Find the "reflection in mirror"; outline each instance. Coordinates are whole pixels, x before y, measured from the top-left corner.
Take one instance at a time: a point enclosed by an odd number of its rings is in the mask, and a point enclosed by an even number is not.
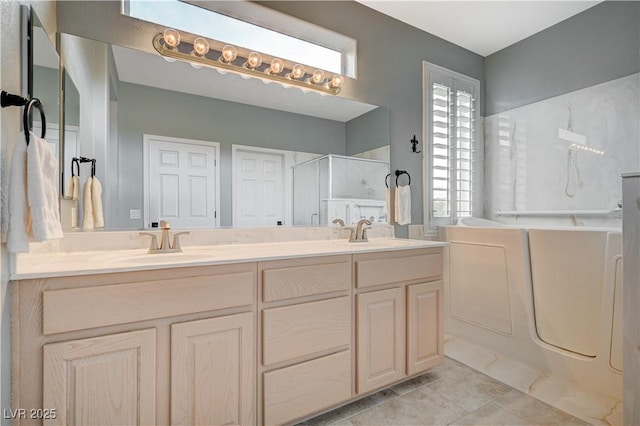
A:
[[[61,52],[63,63],[77,85],[79,93],[79,154],[97,159],[97,173],[105,189],[105,220],[107,229],[136,229],[156,226],[160,220],[169,220],[175,228],[189,228],[223,226],[267,226],[292,225],[292,166],[326,154],[349,155],[388,160],[389,128],[389,110],[333,96],[322,96],[255,80],[245,80],[236,75],[222,75],[209,68],[195,69],[186,63],[166,61],[159,56],[63,34]],[[384,190],[384,175],[379,183]]]
[[[29,86],[31,90],[30,97],[39,99],[42,103],[46,114],[46,138],[56,155],[58,155],[59,137],[59,93],[58,89],[59,81],[59,57],[52,42],[49,38],[33,8],[31,8],[31,34],[33,61],[32,72],[32,80]],[[40,137],[42,126],[39,114],[33,114],[33,132]]]

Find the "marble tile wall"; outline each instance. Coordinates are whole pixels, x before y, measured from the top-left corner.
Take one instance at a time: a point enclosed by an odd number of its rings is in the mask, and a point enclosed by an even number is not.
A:
[[[639,134],[640,98],[639,89],[640,73],[628,76],[500,113],[485,118],[485,216],[509,223],[517,219],[495,216],[496,210],[611,210],[622,197],[620,174],[640,169],[640,138]],[[520,216],[519,223],[552,222],[563,225],[579,225],[620,226],[620,216],[608,219],[577,216],[571,219],[566,214],[564,218],[536,219]]]

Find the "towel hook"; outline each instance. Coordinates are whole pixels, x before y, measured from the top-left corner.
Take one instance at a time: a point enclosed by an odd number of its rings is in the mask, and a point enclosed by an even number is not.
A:
[[[40,100],[36,98],[29,99],[16,95],[11,94],[3,90],[0,94],[0,106],[4,107],[15,106],[24,106],[23,119],[23,127],[25,135],[26,143],[28,146],[30,137],[29,132],[30,128],[29,123],[29,115],[33,106],[39,110],[41,119],[41,138],[45,139],[46,131],[46,120],[43,106]]]
[[[39,99],[33,97],[27,104],[24,109],[23,116],[23,124],[26,142],[28,146],[30,137],[29,134],[30,127],[29,124],[29,117],[31,110],[34,106],[39,110],[41,119],[41,138],[44,139],[46,134],[46,120],[43,106]]]
[[[92,159],[91,162],[92,163],[91,168],[91,177],[95,177],[95,173],[96,161],[95,159]]]
[[[391,175],[391,173],[390,173],[386,175],[385,180],[385,184],[387,188],[389,188],[388,179]]]
[[[398,180],[401,175],[406,174],[408,177],[408,181],[409,179],[408,185],[412,184],[411,183],[411,177],[409,173],[407,171],[403,170],[397,170],[395,171],[396,179],[396,187],[398,187]]]
[[[72,177],[81,175],[80,174],[80,163],[78,159],[77,158],[73,158],[72,161]],[[74,174],[74,165],[77,169],[77,174]]]

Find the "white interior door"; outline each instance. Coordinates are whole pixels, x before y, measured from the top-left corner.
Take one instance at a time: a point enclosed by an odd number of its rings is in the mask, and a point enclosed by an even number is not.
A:
[[[145,226],[151,227],[163,220],[169,221],[174,228],[210,228],[218,225],[217,210],[217,194],[218,190],[217,159],[219,144],[183,139],[145,135],[145,162],[147,169],[145,184]]]
[[[255,151],[239,149],[235,151],[235,158],[233,170],[234,191],[233,196],[233,214],[234,220],[233,225],[239,227],[269,227],[284,224],[284,159],[282,154],[271,153],[264,151]]]

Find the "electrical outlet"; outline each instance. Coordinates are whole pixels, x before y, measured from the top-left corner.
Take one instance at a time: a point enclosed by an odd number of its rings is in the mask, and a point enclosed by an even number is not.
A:
[[[130,212],[130,219],[140,219],[141,217],[141,210],[135,209],[131,209]]]

